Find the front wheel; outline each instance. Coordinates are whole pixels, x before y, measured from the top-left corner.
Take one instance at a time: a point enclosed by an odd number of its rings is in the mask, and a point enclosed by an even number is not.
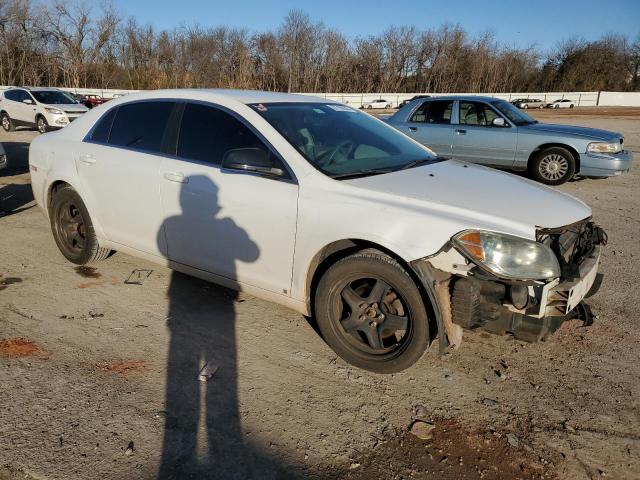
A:
[[[90,216],[79,194],[69,184],[55,190],[49,211],[50,221],[55,242],[65,258],[73,263],[82,265],[102,260],[108,257],[111,251],[105,248],[100,247]]]
[[[42,134],[47,132],[49,129],[49,125],[47,121],[44,117],[40,116],[39,116],[36,121],[36,125],[38,132]]]
[[[404,370],[419,360],[430,344],[429,321],[422,297],[415,283],[402,266],[390,257],[376,250],[368,250],[351,255],[335,263],[325,272],[318,285],[315,298],[315,312],[320,332],[327,343],[342,359],[355,366],[378,373],[392,373]]]
[[[533,178],[547,185],[559,185],[564,183],[571,179],[576,173],[576,164],[573,155],[566,149],[559,147],[553,147],[544,150],[538,153],[530,164],[530,172]]]

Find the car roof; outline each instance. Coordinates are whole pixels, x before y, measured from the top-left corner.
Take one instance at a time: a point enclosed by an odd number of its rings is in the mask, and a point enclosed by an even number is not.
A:
[[[479,101],[483,101],[487,102],[492,101],[499,100],[501,99],[497,97],[474,95],[437,95],[435,96],[431,96],[428,101],[437,100],[450,100]]]
[[[140,100],[144,98],[155,98],[163,96],[173,96],[181,98],[188,98],[193,94],[209,96],[213,99],[216,98],[223,98],[236,101],[243,104],[262,103],[302,103],[307,102],[318,103],[339,103],[332,100],[320,97],[310,95],[250,90],[218,89],[167,89],[135,93],[127,95],[123,98],[134,100],[132,99]]]

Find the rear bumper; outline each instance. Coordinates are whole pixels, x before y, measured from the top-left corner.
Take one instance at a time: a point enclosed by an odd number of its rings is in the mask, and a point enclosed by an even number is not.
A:
[[[620,175],[629,171],[633,159],[633,155],[631,151],[623,151],[617,154],[596,154],[586,153],[580,154],[580,170],[578,173],[583,176],[596,177],[608,177]]]

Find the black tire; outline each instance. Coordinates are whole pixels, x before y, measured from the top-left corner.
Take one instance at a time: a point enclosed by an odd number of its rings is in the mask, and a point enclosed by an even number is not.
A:
[[[552,147],[543,150],[536,154],[529,166],[529,172],[534,179],[542,183],[549,185],[560,185],[570,180],[576,174],[576,162],[573,154],[566,149],[559,147]]]
[[[345,361],[357,367],[377,373],[392,373],[401,371],[411,366],[420,359],[430,344],[430,334],[429,321],[422,296],[415,283],[402,266],[390,257],[376,250],[366,250],[348,256],[329,267],[320,280],[315,295],[315,314],[319,330],[327,344]]]
[[[574,104],[570,104],[569,108],[574,108]]]
[[[50,221],[54,239],[60,251],[67,260],[78,265],[84,265],[106,259],[110,254],[112,250],[100,247],[88,212],[79,194],[69,185],[65,185],[55,190],[49,210]]]
[[[5,112],[1,115],[0,119],[3,129],[8,132],[11,132],[15,130],[15,125],[9,115]]]
[[[36,128],[38,132],[42,134],[45,133],[49,131],[49,125],[46,119],[46,118],[39,114],[36,118]]]

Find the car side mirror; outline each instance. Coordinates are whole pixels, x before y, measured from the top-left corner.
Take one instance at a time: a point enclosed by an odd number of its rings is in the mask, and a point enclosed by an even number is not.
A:
[[[269,151],[259,148],[239,148],[227,151],[223,156],[222,165],[223,169],[238,171],[252,172],[271,177],[285,177],[285,172],[280,168],[275,167],[275,163],[273,158]]]
[[[28,105],[32,105],[34,104],[33,100],[29,99],[23,99],[22,102]]]
[[[492,126],[503,127],[507,126],[505,121],[503,118],[499,117],[495,118],[494,119],[492,123],[494,125]]]

